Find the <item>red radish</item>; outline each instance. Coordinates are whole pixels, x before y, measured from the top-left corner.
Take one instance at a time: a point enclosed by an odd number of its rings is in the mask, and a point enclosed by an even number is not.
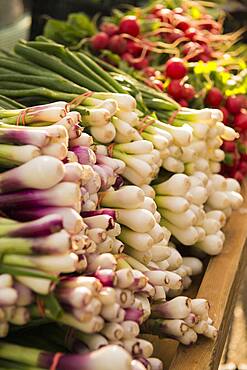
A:
[[[182,99],[177,102],[183,107],[188,107],[189,104],[188,104],[187,100],[183,99]]]
[[[165,33],[163,33],[163,37],[166,42],[171,43],[172,43],[181,38],[184,37],[184,32],[178,29],[174,29],[173,32]]]
[[[245,95],[240,95],[241,98],[243,102],[242,103],[242,108],[243,108],[247,109],[247,96]]]
[[[236,144],[233,142],[229,142],[225,141],[223,144],[223,150],[226,152],[235,152],[236,148]]]
[[[193,86],[189,84],[185,84],[182,89],[182,98],[183,98],[188,101],[193,99],[195,96],[195,90]]]
[[[236,171],[233,175],[234,178],[240,182],[243,181],[244,177],[244,176],[240,171]]]
[[[153,80],[152,82],[159,90],[164,91],[164,87],[162,81],[158,80]]]
[[[104,49],[108,47],[109,41],[110,40],[108,35],[104,32],[100,32],[95,35],[91,37],[90,42],[91,40],[91,46],[96,50],[100,50]]]
[[[146,68],[146,66],[147,68],[149,63],[147,58],[144,58],[138,62],[133,62],[131,63],[134,68],[138,70],[142,70]]]
[[[185,37],[186,37],[193,41],[197,35],[197,30],[193,27],[188,28],[185,32]]]
[[[222,107],[224,106],[220,107],[221,112],[222,110],[223,116],[223,123],[226,124],[228,123],[229,118],[229,114],[228,110],[224,107]]]
[[[136,37],[138,36],[140,32],[140,28],[136,18],[135,16],[126,16],[120,21],[119,28],[119,32],[122,33],[126,33],[134,37]]]
[[[146,70],[144,69],[148,68],[148,60],[145,58],[144,58],[138,62],[133,62],[133,56],[128,52],[124,52],[126,53],[122,54],[122,60],[124,60],[125,61],[136,69],[139,70]]]
[[[125,52],[121,57],[123,61],[125,61],[130,64],[133,58],[133,57],[129,52]]]
[[[245,175],[247,175],[247,163],[245,161],[241,161],[239,164],[238,168],[241,173]]]
[[[180,80],[171,80],[171,81],[168,86],[167,89],[168,94],[174,98],[178,100],[182,98],[183,88],[182,84],[181,84]]]
[[[241,153],[241,161],[243,161],[247,162],[247,153],[243,153],[242,155]]]
[[[189,29],[190,27],[189,21],[186,17],[179,15],[181,14],[176,14],[174,18],[175,22],[175,27],[183,31],[185,31]]]
[[[143,69],[145,70],[143,71],[145,74],[146,75],[149,77],[155,76],[155,72],[156,72],[155,68],[151,67],[147,67]]]
[[[235,114],[233,115],[240,113],[241,109],[243,106],[243,98],[240,96],[231,96],[226,99],[226,107],[230,113]]]
[[[101,31],[106,33],[107,35],[111,37],[112,36],[118,33],[118,26],[117,26],[113,23],[102,23],[100,27]]]
[[[139,57],[141,54],[143,50],[143,48],[138,44],[133,41],[129,40],[131,41],[127,41],[127,48],[129,53],[134,57]]]
[[[118,54],[122,54],[126,51],[127,47],[127,41],[120,35],[115,35],[113,36],[112,36],[109,43],[109,47],[111,51]]]
[[[206,63],[212,59],[207,55],[208,54],[202,53],[198,55],[198,60],[200,60],[204,62],[205,63]]]
[[[221,105],[223,99],[223,95],[221,91],[218,88],[214,87],[208,91],[208,92],[205,99],[206,104],[210,106],[210,107],[217,108]]]
[[[172,79],[179,79],[183,78],[186,74],[187,73],[187,69],[185,65],[183,60],[175,57],[168,60],[165,67],[166,67],[166,76]]]
[[[197,50],[202,50],[202,49],[201,45],[197,42],[189,42],[185,44],[182,49],[183,55],[187,55],[196,51]]]
[[[206,30],[211,31],[213,27],[213,24],[209,21],[204,21],[204,23],[199,25],[199,28],[203,30]]]
[[[247,130],[247,113],[239,113],[234,117],[234,121],[233,122],[234,126],[238,131],[242,132]]]
[[[213,51],[211,47],[207,44],[203,42],[200,42],[201,47],[202,45],[203,50],[203,54],[208,55],[206,56],[211,56],[212,51]]]

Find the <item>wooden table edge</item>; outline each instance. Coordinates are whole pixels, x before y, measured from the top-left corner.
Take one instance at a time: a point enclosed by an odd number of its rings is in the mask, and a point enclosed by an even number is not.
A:
[[[218,256],[211,259],[208,265],[200,287],[197,296],[209,299],[215,320],[215,324],[219,331],[218,336],[215,341],[210,340],[206,338],[200,338],[194,346],[188,347],[179,345],[176,355],[171,364],[168,370],[217,370],[221,359],[222,354],[229,330],[234,307],[234,299],[236,299],[244,269],[245,269],[247,258],[247,245],[246,241],[247,233],[247,213],[234,212],[229,221],[226,227],[226,241],[223,253]],[[215,278],[219,279],[215,281],[216,288],[219,289],[221,272],[219,268],[222,264],[223,269],[228,267],[225,263],[227,259],[232,266],[233,271],[229,271],[229,286],[226,299],[222,303],[222,307],[215,309],[213,308],[220,302],[210,300],[210,293],[208,287],[213,276],[216,272]],[[247,207],[247,182],[243,186],[243,190],[245,201],[242,208]],[[232,245],[232,242],[235,237],[236,245]]]

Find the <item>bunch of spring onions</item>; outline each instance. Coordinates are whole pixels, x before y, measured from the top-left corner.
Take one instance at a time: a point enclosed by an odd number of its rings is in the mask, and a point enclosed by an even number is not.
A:
[[[110,344],[120,344],[135,358],[138,366],[138,356],[145,362],[152,354],[152,345],[148,342],[137,338],[139,331],[139,324],[150,315],[147,293],[143,293],[143,300],[136,298],[135,293],[142,297],[142,290],[147,284],[147,276],[131,268],[117,268],[117,260],[111,252],[115,254],[122,251],[124,245],[114,237],[120,233],[120,226],[115,222],[115,210],[95,210],[99,200],[92,201],[92,194],[97,195],[98,190],[106,190],[115,183],[119,172],[124,168],[124,163],[103,155],[96,156],[90,147],[92,138],[77,128],[78,113],[74,112],[58,115],[63,116],[58,122],[56,116],[51,123],[48,118],[54,107],[49,105],[30,109],[33,114],[30,119],[34,119],[35,114],[40,110],[43,115],[37,119],[41,122],[45,113],[49,126],[39,125],[39,128],[23,127],[21,137],[19,127],[9,125],[8,129],[12,136],[2,135],[3,140],[13,140],[16,147],[20,140],[26,139],[26,132],[30,132],[30,138],[35,138],[47,128],[49,132],[56,132],[56,128],[64,127],[67,134],[66,155],[62,159],[55,158],[58,154],[58,146],[51,151],[48,163],[52,160],[61,164],[63,170],[58,183],[48,189],[43,180],[37,176],[33,179],[29,170],[28,186],[20,181],[4,181],[2,187],[2,208],[7,215],[29,222],[21,223],[8,218],[1,218],[4,239],[2,243],[3,263],[1,268],[14,276],[19,283],[19,290],[29,297],[26,308],[18,309],[18,300],[14,299],[3,310],[5,330],[2,336],[6,335],[8,323],[23,325],[31,318],[45,317],[70,327],[74,327],[81,332],[81,337],[91,351]],[[41,312],[32,292],[49,296],[51,291],[60,311],[58,316],[54,316],[54,312],[41,301],[44,306]],[[32,171],[40,172],[50,185],[51,180],[45,166],[41,171],[36,162],[35,167],[31,166]],[[17,170],[21,171],[26,164],[30,165],[32,160],[3,173],[6,179],[8,174]],[[65,276],[74,272],[83,273],[84,276]],[[39,155],[36,159],[48,161],[46,155]],[[48,167],[52,175],[58,172]],[[88,200],[92,202],[94,207],[89,207]],[[135,353],[136,346],[140,346],[139,352]],[[49,145],[60,144],[58,140]],[[78,214],[82,210],[83,218]],[[16,210],[17,205],[23,206]],[[25,171],[22,177],[25,181]],[[58,282],[62,274],[62,280]],[[25,190],[26,185],[29,189]]]
[[[0,274],[0,312],[1,317],[0,322],[0,338],[6,337],[9,331],[9,325],[25,325],[30,319],[30,314],[27,306],[29,306],[33,301],[34,297],[32,291],[27,287],[20,283],[16,281],[14,282],[12,275],[8,274]]]
[[[221,230],[225,224],[226,218],[230,216],[232,209],[238,209],[242,203],[243,199],[240,193],[240,187],[237,181],[233,179],[225,179],[222,175],[214,174],[208,176],[202,172],[195,172],[193,175],[177,174],[167,177],[167,180],[154,186],[156,194],[155,200],[162,218],[161,225],[167,227],[175,238],[184,245],[194,245],[209,255],[214,255],[219,254],[222,250],[225,238],[224,234]]]
[[[155,304],[152,307],[152,318],[147,320],[143,325],[143,331],[150,333],[155,333],[161,336],[168,336],[176,339],[181,343],[185,345],[193,344],[197,341],[198,333],[213,339],[217,336],[217,330],[212,324],[212,320],[208,315],[209,307],[208,302],[204,299],[197,298],[195,299],[191,299],[183,296],[179,296],[167,302]]]
[[[154,149],[152,142],[145,140],[141,140],[128,143],[118,144],[113,144],[107,147],[102,145],[97,145],[96,149],[97,157],[103,155],[107,155],[107,151],[114,158],[124,162],[125,166],[123,170],[122,175],[126,180],[132,184],[139,186],[148,185],[157,175],[159,171],[161,163],[160,156],[158,151]]]
[[[218,209],[225,213],[225,217],[229,218],[233,210],[237,209],[241,206],[243,199],[240,193],[241,189],[239,184],[237,180],[230,178],[225,178],[220,175],[210,175],[209,179],[211,187],[209,191],[209,196],[207,200],[206,207],[206,211],[214,211]]]
[[[85,117],[89,117],[87,114],[81,118],[80,125],[78,118],[79,114],[76,112],[70,112],[64,117],[64,122],[69,130],[69,155],[82,164],[91,166],[96,174],[96,177],[101,177],[101,190],[105,190],[115,183],[115,177],[122,173],[125,178],[136,185],[148,184],[157,176],[161,163],[160,155],[159,151],[155,150],[152,142],[145,140],[138,133],[137,140],[130,142],[132,140],[129,134],[123,135],[122,140],[118,140],[119,134],[115,137],[116,131],[113,131],[113,135],[109,136],[107,127],[113,126],[111,121],[107,125],[91,126],[90,131],[95,141],[103,143],[117,142],[121,141],[123,144],[110,144],[108,148],[102,145],[98,145],[95,157],[92,137],[85,133],[79,136],[79,132],[82,130],[81,126],[85,126]],[[136,117],[136,113],[130,111],[135,104],[135,99],[126,94],[112,94],[115,100],[111,99],[102,100],[102,104],[113,104],[117,114],[121,119],[115,117],[113,121],[122,123],[131,127],[127,120],[134,120],[140,122]],[[20,121],[29,127],[31,125],[40,127],[40,121],[43,117],[35,117],[32,112],[32,108],[9,110],[4,109],[0,110],[0,118],[6,125],[15,124]],[[53,145],[49,152],[53,155],[62,160],[65,153],[65,146],[61,147],[57,145]],[[95,184],[95,191],[91,185],[91,197],[85,206],[85,210],[91,210],[90,205],[95,202],[97,192],[99,189]],[[99,110],[96,104],[95,99],[91,97],[91,104],[95,103],[95,111]],[[69,110],[71,104],[67,104],[65,109]],[[96,184],[97,180],[95,177],[92,181]],[[54,122],[47,122],[46,125],[50,125]],[[100,122],[99,116],[95,122]],[[103,138],[104,134],[110,140]],[[125,99],[128,104],[124,107]],[[170,142],[166,141],[166,147]],[[112,117],[109,112],[109,119]],[[70,122],[67,121],[70,117]],[[70,124],[73,120],[73,125]]]
[[[231,127],[226,126],[221,122],[223,118],[221,111],[213,109],[204,109],[199,111],[185,108],[181,108],[178,112],[173,112],[173,116],[170,114],[163,114],[163,122],[149,118],[146,125],[145,131],[156,133],[156,137],[161,135],[165,136],[169,143],[165,148],[154,145],[155,149],[160,150],[160,155],[163,160],[162,167],[169,172],[180,173],[185,173],[190,175],[197,171],[201,171],[208,174],[220,172],[220,163],[224,158],[224,153],[220,148],[224,140],[232,141],[239,136]],[[162,123],[167,121],[169,124]],[[153,140],[147,137],[147,140]]]

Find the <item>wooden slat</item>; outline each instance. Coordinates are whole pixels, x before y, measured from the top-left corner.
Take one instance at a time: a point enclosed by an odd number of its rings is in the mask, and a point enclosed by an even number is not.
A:
[[[239,211],[234,212],[225,229],[226,239],[225,245],[222,253],[218,256],[211,259],[201,284],[197,297],[202,297],[208,299],[211,306],[210,315],[214,321],[214,325],[220,330],[217,339],[214,341],[204,338],[200,338],[197,344],[188,348],[181,345],[178,349],[176,356],[172,362],[169,370],[217,370],[218,368],[230,325],[239,287],[247,259],[246,236],[247,238],[247,213]],[[247,208],[247,185],[245,184],[243,191],[245,198],[245,202],[241,209]]]

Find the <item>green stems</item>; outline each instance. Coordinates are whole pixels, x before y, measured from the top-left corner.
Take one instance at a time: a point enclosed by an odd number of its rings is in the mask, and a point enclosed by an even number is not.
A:
[[[0,358],[3,358],[9,360],[18,361],[22,363],[35,366],[38,362],[40,354],[40,350],[29,348],[28,349],[23,351],[23,347],[22,347],[8,343],[1,343],[0,346]]]
[[[31,75],[27,76],[20,74],[5,74],[1,76],[1,87],[4,88],[2,82],[12,82],[14,87],[16,82],[17,84],[21,83],[25,83],[28,88],[36,88],[35,84],[40,87],[46,87],[55,90],[59,88],[59,91],[64,92],[76,94],[84,94],[87,90],[79,86],[74,83],[62,78],[58,76],[51,77],[35,76]]]
[[[145,99],[145,102],[149,108],[150,109],[154,110],[158,110],[173,111],[177,109],[176,105],[175,105],[170,102],[163,99],[160,99],[155,98],[151,99]]]
[[[19,363],[14,362],[7,360],[2,360],[1,358],[0,363],[0,370],[43,370],[43,368],[35,367],[26,365]]]
[[[49,76],[54,75],[54,72],[52,72],[48,69],[40,67],[42,66],[37,67],[35,64],[28,62],[24,59],[22,59],[21,64],[18,58],[20,57],[16,56],[15,58],[7,59],[9,58],[4,58],[0,57],[0,67],[4,67],[2,68],[7,69],[10,71],[13,71],[18,72],[23,74],[40,75],[44,77],[45,76]]]
[[[23,43],[20,43],[15,46],[16,53],[20,55],[26,59],[32,62],[49,69],[72,81],[81,85],[90,90],[95,91],[102,91],[102,87],[93,81],[72,68],[63,63],[60,59],[52,55],[42,53],[43,52],[30,47]]]
[[[77,53],[79,59],[88,65],[97,75],[101,76],[103,80],[108,82],[108,86],[109,84],[112,88],[111,92],[112,91],[114,92],[125,93],[125,91],[119,83],[112,78],[108,72],[107,72],[96,63],[95,63],[93,59],[89,57],[83,52],[78,52],[80,53]]]
[[[8,97],[15,97],[13,98],[20,97],[26,97],[41,96],[47,98],[52,101],[57,101],[62,100],[67,101],[71,101],[77,97],[78,95],[75,94],[65,93],[59,91],[55,91],[48,89],[44,87],[37,87],[35,88],[31,88],[23,90],[15,89],[16,90],[2,89],[0,87],[0,95],[4,95]]]
[[[25,108],[25,106],[17,102],[2,95],[0,95],[0,108],[7,109],[20,109]]]

